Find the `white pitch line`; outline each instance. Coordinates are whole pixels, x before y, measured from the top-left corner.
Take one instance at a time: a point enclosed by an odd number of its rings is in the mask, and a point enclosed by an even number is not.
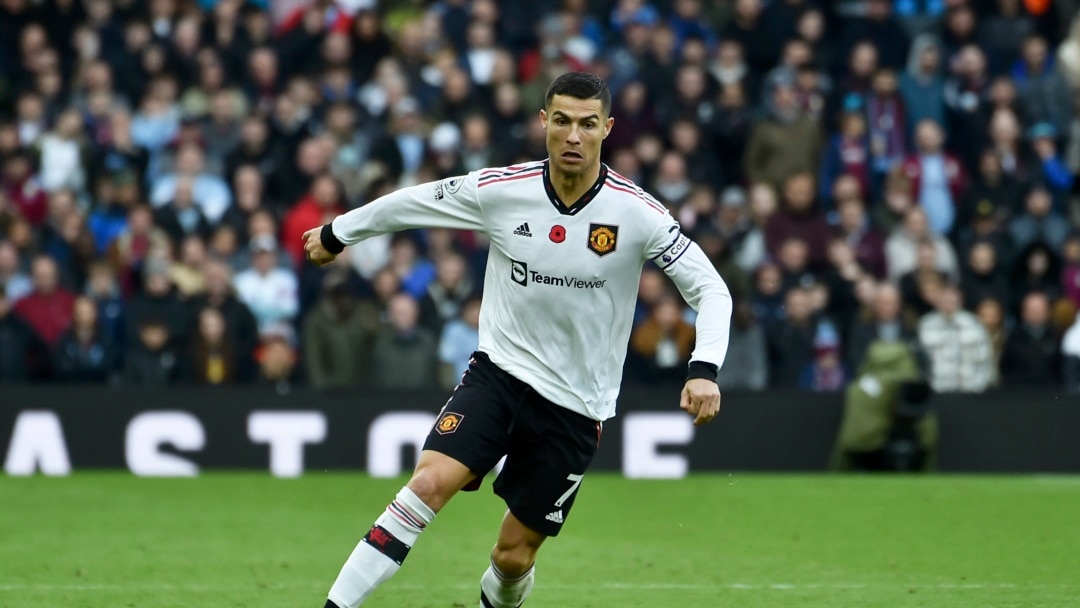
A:
[[[777,583],[728,583],[706,584],[656,583],[628,583],[610,582],[597,584],[544,584],[545,588],[568,590],[601,588],[615,590],[718,590],[793,591],[859,589],[898,589],[978,590],[1023,589],[1069,589],[1080,588],[1078,584],[967,583],[963,584],[943,583],[920,584],[904,583],[817,583],[803,584]],[[0,583],[0,593],[37,591],[46,592],[165,591],[208,592],[301,589],[321,589],[320,585],[286,584],[261,585],[257,584],[213,585],[154,583],[109,584],[77,583]],[[428,585],[411,583],[389,584],[388,589],[394,588],[410,590],[429,589]],[[465,590],[476,588],[477,584],[456,584],[443,586],[450,589]]]

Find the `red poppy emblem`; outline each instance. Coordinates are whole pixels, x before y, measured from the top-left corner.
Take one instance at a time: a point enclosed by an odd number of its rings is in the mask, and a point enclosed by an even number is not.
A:
[[[561,243],[565,240],[566,236],[566,232],[564,227],[560,225],[556,225],[551,228],[549,233],[549,237],[552,242],[557,243]]]

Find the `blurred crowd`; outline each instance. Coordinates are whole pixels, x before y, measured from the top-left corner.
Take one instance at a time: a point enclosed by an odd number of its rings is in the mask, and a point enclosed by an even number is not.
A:
[[[652,0],[0,0],[0,382],[50,381],[156,386],[178,383],[417,387],[454,385],[475,348],[487,243],[480,234],[422,229],[365,241],[324,269],[303,262],[302,232],[402,186],[547,156],[537,113],[550,80],[569,69],[596,72],[612,86],[614,126],[603,160],[662,200],[712,259],[736,297],[729,357],[719,381],[725,391],[791,387],[839,391],[867,367],[881,342],[910,348],[936,391],[980,392],[996,386],[1041,385],[1080,390],[1080,27],[1076,1],[1060,0]],[[637,382],[680,381],[694,343],[693,315],[658,268],[648,266],[642,277],[626,375]]]

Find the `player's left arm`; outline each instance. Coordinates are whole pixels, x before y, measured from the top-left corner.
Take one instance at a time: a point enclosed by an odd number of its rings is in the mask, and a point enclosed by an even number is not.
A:
[[[687,303],[697,312],[696,325],[696,343],[688,367],[688,377],[681,393],[680,407],[695,417],[694,424],[699,425],[709,422],[719,412],[720,394],[716,381],[717,373],[726,358],[733,305],[730,290],[701,248],[679,230],[679,224],[667,215],[666,220],[653,234],[647,250],[647,256],[670,277]]]

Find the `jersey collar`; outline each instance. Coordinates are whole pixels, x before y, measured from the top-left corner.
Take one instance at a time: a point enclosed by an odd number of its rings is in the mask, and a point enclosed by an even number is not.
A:
[[[600,169],[598,177],[596,181],[574,204],[569,206],[565,205],[559,198],[550,179],[550,160],[545,160],[543,166],[543,180],[544,188],[549,200],[562,215],[575,215],[583,209],[587,204],[593,200],[600,191],[604,184],[608,173],[608,169],[605,163],[600,163]]]

